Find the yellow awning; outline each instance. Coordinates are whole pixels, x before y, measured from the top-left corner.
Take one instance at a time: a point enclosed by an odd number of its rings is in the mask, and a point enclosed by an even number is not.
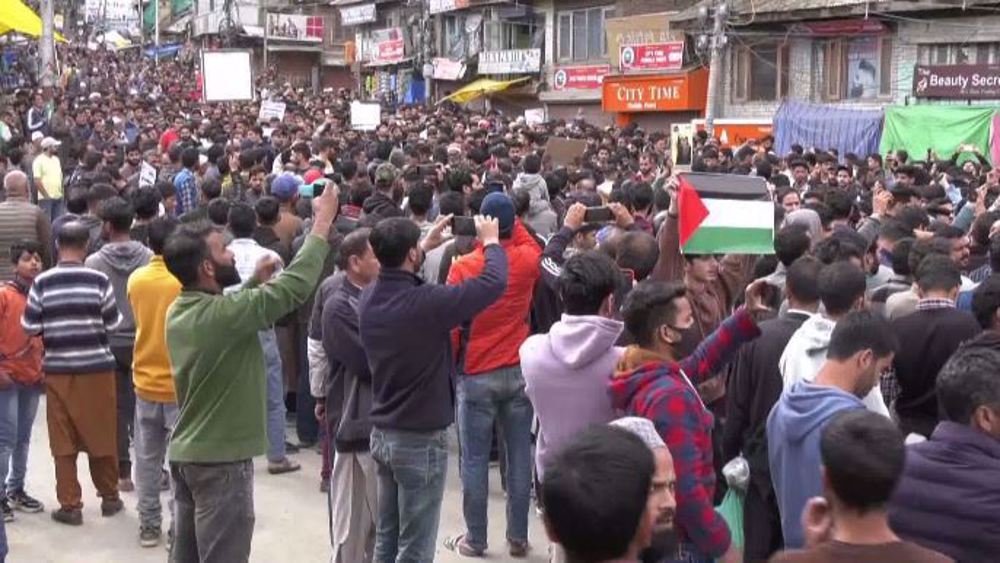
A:
[[[0,0],[0,35],[13,31],[34,37],[39,37],[42,32],[42,22],[40,17],[29,7],[20,0]],[[65,42],[67,40],[56,31],[55,36],[57,40]]]
[[[467,103],[481,96],[502,91],[513,85],[528,81],[532,77],[524,77],[507,81],[499,81],[487,78],[478,79],[464,86],[438,102],[439,103],[449,100],[459,103]]]

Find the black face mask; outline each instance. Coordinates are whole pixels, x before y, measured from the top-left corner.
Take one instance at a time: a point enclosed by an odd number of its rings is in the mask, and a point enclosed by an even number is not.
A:
[[[223,288],[241,284],[241,278],[234,264],[221,264],[213,261],[213,263],[215,272],[214,277],[217,284]]]
[[[673,343],[672,346],[676,358],[683,358],[692,354],[699,343],[698,336],[697,325],[693,324],[690,328],[680,328],[668,325],[671,329],[681,335],[681,339]]]

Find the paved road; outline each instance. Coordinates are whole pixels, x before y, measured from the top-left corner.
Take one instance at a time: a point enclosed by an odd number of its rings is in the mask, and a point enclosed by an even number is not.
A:
[[[49,453],[43,397],[34,428],[28,468],[27,489],[46,505],[44,514],[18,514],[15,521],[6,525],[10,544],[9,563],[142,563],[167,561],[164,547],[142,549],[137,542],[138,526],[135,493],[123,493],[127,511],[110,518],[101,518],[97,498],[86,467],[86,456],[81,455],[78,461],[80,480],[84,494],[84,526],[70,527],[53,522],[47,512],[56,506],[53,464]],[[262,458],[256,461],[255,503],[256,523],[251,562],[273,562],[320,563],[329,559],[325,497],[318,490],[321,457],[311,450],[293,456],[303,465],[303,471],[279,476],[266,474],[266,464]],[[461,495],[457,464],[452,456],[443,506],[436,561],[447,562],[470,561],[442,548],[444,538],[464,530],[461,508]],[[512,559],[506,554],[504,536],[504,497],[499,484],[499,477],[494,468],[491,475],[490,522],[490,539],[493,549],[487,553],[487,559],[498,561]],[[533,510],[529,522],[529,538],[534,548],[528,561],[539,563],[546,561],[544,533],[540,522]],[[165,506],[170,493],[164,493],[162,497]]]

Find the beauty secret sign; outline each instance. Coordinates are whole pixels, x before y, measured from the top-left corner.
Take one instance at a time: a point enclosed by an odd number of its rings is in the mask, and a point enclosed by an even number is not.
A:
[[[915,97],[969,99],[1000,98],[1000,65],[915,65],[913,91]]]

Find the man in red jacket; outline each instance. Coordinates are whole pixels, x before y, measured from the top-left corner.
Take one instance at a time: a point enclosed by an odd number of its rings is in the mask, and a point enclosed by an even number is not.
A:
[[[516,218],[513,202],[504,193],[492,193],[483,200],[480,212],[498,219],[501,245],[509,262],[508,285],[501,298],[454,333],[458,352],[458,423],[461,451],[461,474],[463,489],[463,509],[468,533],[448,540],[448,546],[464,556],[482,556],[487,547],[488,466],[494,423],[499,421],[506,444],[507,522],[506,536],[511,557],[524,557],[528,549],[527,534],[531,479],[530,429],[533,417],[533,408],[525,393],[525,382],[520,370],[519,348],[529,334],[529,312],[532,300],[532,290],[540,276],[541,249],[529,232]],[[478,244],[474,251],[460,258],[452,266],[446,282],[455,285],[479,275],[485,260],[482,246]]]

